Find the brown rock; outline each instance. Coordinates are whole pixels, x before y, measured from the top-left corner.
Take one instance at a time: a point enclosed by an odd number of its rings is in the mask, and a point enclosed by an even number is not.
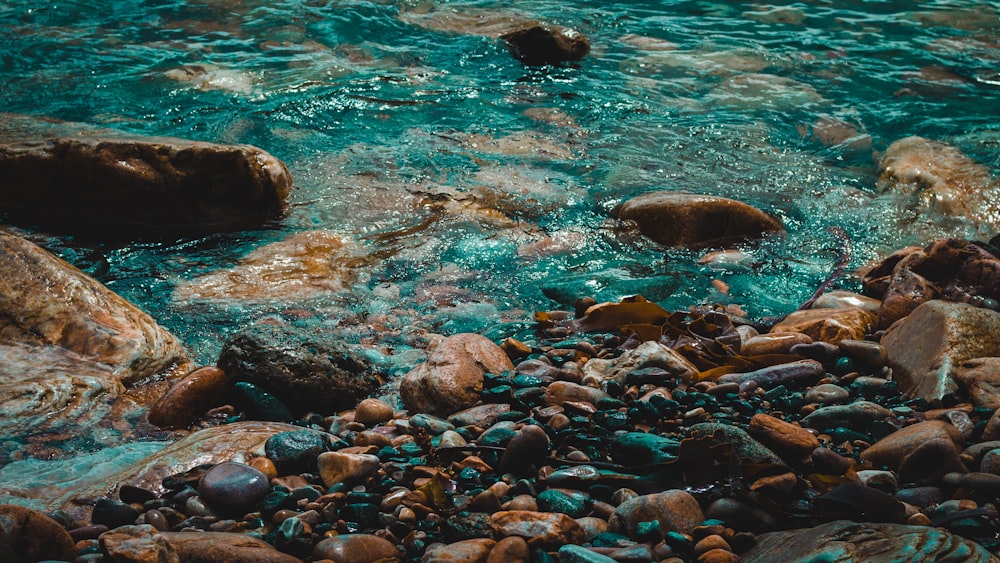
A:
[[[952,425],[943,421],[934,420],[917,423],[903,428],[883,438],[863,451],[860,455],[860,459],[877,467],[886,466],[893,470],[897,470],[903,459],[923,443],[933,441],[937,439],[944,439],[952,442],[959,451],[963,447],[964,439],[960,431]]]
[[[186,428],[208,409],[218,405],[227,390],[228,378],[222,370],[213,366],[205,366],[192,371],[175,383],[161,399],[151,407],[148,416],[149,422],[163,428]]]
[[[327,487],[343,482],[355,482],[362,481],[374,475],[380,466],[380,461],[377,456],[368,454],[345,453],[339,452],[325,452],[316,457],[320,476]]]
[[[497,542],[487,538],[476,538],[449,544],[433,544],[427,548],[422,559],[422,563],[486,563],[491,552]]]
[[[748,427],[748,433],[763,444],[779,455],[789,457],[788,461],[795,463],[800,461],[811,454],[820,444],[818,438],[801,426],[787,422],[769,415],[761,413],[753,416]]]
[[[923,208],[932,213],[964,217],[983,227],[994,231],[1000,228],[1000,222],[995,218],[1000,217],[1000,185],[991,179],[990,169],[974,161],[952,146],[916,136],[898,140],[891,144],[882,155],[878,185],[879,189],[908,195]]]
[[[70,124],[40,124],[33,136],[13,138],[9,130],[0,136],[0,201],[7,213],[55,228],[106,232],[175,235],[245,229],[281,214],[293,180],[282,162],[263,150],[247,145],[224,145],[171,138],[143,137],[104,130],[90,130]]]
[[[203,275],[189,281],[179,283],[174,292],[174,299],[182,301],[300,301],[321,295],[345,290],[354,282],[358,267],[364,263],[364,258],[356,244],[336,232],[321,230],[311,230],[293,234],[286,239],[257,248],[232,267]]]
[[[530,549],[526,540],[519,536],[507,536],[497,542],[491,551],[485,563],[528,563],[530,560]]]
[[[983,358],[976,358],[962,362],[952,378],[957,382],[959,387],[972,401],[976,407],[986,408],[995,410],[1000,408],[1000,358],[994,357],[987,357]]]
[[[514,436],[507,445],[503,454],[500,459],[498,470],[502,473],[510,472],[519,475],[527,474],[535,464],[539,464],[548,455],[550,448],[549,437],[540,426],[532,425],[524,425]]]
[[[845,339],[862,340],[876,320],[874,314],[859,308],[851,308],[833,309],[808,309],[794,312],[790,314],[781,322],[773,326],[770,333],[793,332],[799,332],[807,335],[815,341],[819,341],[836,344]]]
[[[669,490],[660,493],[645,495],[630,499],[619,505],[610,521],[611,530],[631,536],[635,534],[637,525],[642,522],[656,520],[660,522],[661,530],[665,533],[674,531],[690,535],[693,531],[705,518],[697,500],[687,492],[679,490]]]
[[[400,382],[400,395],[404,404],[411,413],[423,412],[432,414],[447,415],[472,406],[479,401],[483,383],[483,376],[487,373],[500,373],[515,367],[501,348],[483,336],[465,333],[446,338],[431,351],[426,362],[407,373]]]
[[[67,531],[54,520],[41,512],[20,506],[4,504],[0,506],[0,560],[11,563],[33,563],[44,560],[57,560],[72,561],[76,555],[75,543]]]
[[[839,290],[835,290],[822,294],[812,305],[812,309],[825,308],[860,308],[877,315],[881,305],[881,301],[877,299],[848,291]]]
[[[34,434],[71,432],[78,435],[101,425],[115,407],[117,417],[138,416],[137,405],[146,405],[158,398],[168,384],[165,380],[188,370],[191,366],[181,343],[145,313],[76,268],[28,241],[7,233],[0,233],[0,355],[4,367],[0,382],[0,435],[19,436]]]
[[[625,202],[614,211],[618,219],[635,223],[642,234],[664,246],[702,247],[712,245],[720,246],[785,230],[777,220],[763,212],[744,203],[722,197],[660,191],[645,194]]]
[[[161,534],[174,549],[182,563],[229,563],[237,561],[244,563],[302,563],[298,558],[281,552],[263,540],[240,533],[208,532],[161,532]]]
[[[874,266],[863,276],[865,293],[883,299],[879,315],[879,328],[886,328],[896,321],[906,316],[921,304],[933,299],[973,303],[986,299],[1000,299],[1000,260],[978,244],[958,239],[939,239],[922,248],[909,247],[892,254]]]
[[[122,526],[104,533],[99,538],[101,549],[116,563],[180,563],[180,559],[175,550],[153,526],[146,524],[134,526]]]
[[[904,319],[896,323],[886,332],[881,341],[887,352],[889,364],[901,390],[909,396],[923,398],[929,401],[936,401],[959,390],[953,377],[963,362],[982,357],[1000,356],[1000,313],[960,303],[933,300],[920,306]]]
[[[573,544],[579,544],[585,542],[586,534],[582,527],[574,520],[565,514],[515,510],[498,512],[492,515],[491,522],[495,537],[519,536],[526,539],[528,544],[532,549],[537,548],[552,549],[568,543]]]
[[[369,534],[345,534],[322,540],[314,547],[312,555],[315,560],[326,559],[338,563],[398,563],[401,559],[400,552],[392,542],[377,536]]]
[[[696,561],[699,563],[740,563],[741,557],[729,550],[725,549],[717,548],[708,551],[698,556]]]
[[[758,535],[757,545],[741,555],[743,563],[765,563],[779,561],[789,563],[801,563],[814,560],[819,554],[831,561],[863,561],[867,563],[886,563],[917,560],[974,563],[991,563],[997,560],[986,549],[971,541],[938,528],[884,523],[859,523],[843,520],[838,520],[809,528],[794,530],[786,530]]]
[[[564,381],[556,381],[546,386],[545,397],[545,402],[549,405],[561,405],[565,403],[581,402],[596,405],[602,398],[610,396],[608,394],[597,388]]]
[[[563,62],[579,60],[589,53],[590,47],[589,43],[578,31],[567,28],[542,24],[518,29],[504,34],[500,37],[506,41],[513,55],[518,59],[528,65],[558,64]]]
[[[945,437],[939,436],[921,442],[901,459],[897,472],[898,478],[901,482],[924,484],[934,484],[942,476],[947,473],[964,473],[968,471],[961,459],[959,449],[954,441]]]
[[[750,356],[768,354],[788,354],[791,347],[797,344],[809,344],[813,342],[813,339],[807,335],[799,332],[789,332],[785,333],[777,332],[772,332],[768,334],[752,337],[742,343],[740,350],[740,355]]]
[[[370,427],[387,422],[393,418],[394,412],[391,406],[383,401],[373,398],[369,398],[361,401],[356,407],[354,417],[354,421]]]

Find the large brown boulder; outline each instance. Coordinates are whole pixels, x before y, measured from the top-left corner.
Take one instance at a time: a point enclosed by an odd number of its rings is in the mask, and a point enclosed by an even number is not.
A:
[[[8,563],[31,563],[44,560],[72,560],[76,554],[76,548],[70,534],[57,522],[43,513],[25,507],[14,505],[0,504],[0,559]]]
[[[247,145],[226,145],[172,138],[130,136],[111,131],[85,130],[73,131],[70,125],[40,127],[33,134],[23,132],[23,125],[13,134],[10,127],[0,127],[0,208],[11,216],[54,229],[72,228],[77,232],[153,235],[192,234],[253,227],[282,213],[292,183],[290,173],[281,161],[259,148]]]
[[[148,405],[162,393],[170,379],[187,371],[191,364],[180,342],[157,324],[151,317],[81,271],[34,244],[11,234],[0,233],[0,356],[4,368],[0,370],[0,435],[14,436],[46,433],[77,438],[105,423],[126,420],[128,411],[138,416],[137,406]]]
[[[937,300],[931,300],[917,307],[911,314],[892,325],[885,333],[881,341],[887,352],[889,365],[901,391],[910,396],[936,401],[959,390],[955,378],[962,363],[976,358],[1000,356],[1000,313],[966,304]]]
[[[767,233],[782,232],[783,228],[779,221],[762,211],[742,202],[715,196],[660,191],[644,194],[625,202],[614,211],[619,220],[634,222],[642,234],[660,244],[672,247],[689,247],[722,246],[749,239],[758,238]]]

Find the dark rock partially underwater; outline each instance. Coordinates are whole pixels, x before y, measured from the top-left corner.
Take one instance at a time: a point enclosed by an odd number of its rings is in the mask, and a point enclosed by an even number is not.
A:
[[[205,233],[255,227],[282,214],[292,181],[289,171],[281,161],[261,149],[247,145],[225,145],[172,138],[144,137],[103,130],[73,128],[72,124],[50,124],[46,128],[26,133],[16,116],[5,116],[7,123],[0,126],[0,205],[8,216],[56,230],[135,236]]]

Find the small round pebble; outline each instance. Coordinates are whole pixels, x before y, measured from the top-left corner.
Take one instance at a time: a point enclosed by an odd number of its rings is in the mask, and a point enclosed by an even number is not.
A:
[[[198,491],[203,498],[215,508],[227,513],[244,513],[253,509],[271,490],[269,480],[263,472],[249,465],[231,462],[227,462],[216,465],[205,473],[198,485]]]

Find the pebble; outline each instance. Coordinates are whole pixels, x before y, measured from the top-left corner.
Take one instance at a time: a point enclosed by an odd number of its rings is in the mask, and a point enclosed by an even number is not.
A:
[[[150,525],[139,525],[135,526],[122,526],[101,535],[100,540],[100,548],[115,562],[163,562],[180,561],[177,552],[166,540],[157,529]]]
[[[513,473],[517,475],[527,474],[533,466],[540,463],[549,453],[550,441],[548,436],[541,427],[534,425],[525,425],[516,432],[507,445],[505,450],[500,459],[498,469],[503,473]]]
[[[812,433],[798,425],[787,422],[766,414],[756,414],[751,418],[748,428],[749,435],[780,455],[791,457],[790,461],[800,461],[811,454],[814,450],[820,446],[819,440]]]
[[[265,445],[265,456],[272,461],[281,475],[296,474],[306,472],[314,472],[316,468],[316,457],[320,454],[334,449],[334,441],[333,436],[324,432],[308,429],[277,433],[266,440]]]
[[[879,369],[886,365],[888,360],[888,356],[885,347],[875,342],[861,340],[845,339],[840,341],[839,348],[841,352],[859,363],[871,369]]]
[[[139,516],[139,512],[130,505],[116,500],[103,498],[98,500],[94,507],[91,517],[91,520],[94,524],[105,525],[112,529],[121,526],[133,524]]]
[[[448,544],[439,543],[428,546],[421,561],[425,563],[477,563],[486,561],[497,542],[491,539],[483,538],[476,538]]]
[[[394,412],[391,406],[380,399],[372,398],[368,398],[361,401],[357,406],[354,413],[354,421],[364,425],[370,428],[389,421],[393,419]]]
[[[580,546],[567,544],[558,549],[559,563],[617,563],[615,559]]]
[[[377,456],[368,454],[358,454],[339,452],[326,452],[319,455],[316,459],[320,476],[324,484],[328,487],[338,483],[357,483],[375,475],[380,465],[380,461]]]
[[[509,536],[499,540],[490,552],[485,563],[528,563],[530,560],[530,549],[526,540],[519,536]]]
[[[564,514],[516,510],[496,512],[491,518],[492,527],[496,537],[519,536],[524,538],[532,548],[557,549],[564,544],[582,544],[586,539],[586,532],[575,520]]]
[[[214,366],[206,366],[195,369],[174,384],[170,388],[150,409],[147,416],[150,423],[165,428],[186,428],[210,408],[220,404],[228,388],[228,377],[224,371]]]
[[[635,534],[641,523],[655,521],[659,523],[660,529],[664,533],[672,531],[690,534],[696,526],[704,520],[704,515],[696,499],[690,494],[681,490],[669,490],[659,493],[640,496],[622,502],[617,508],[610,521],[611,531],[631,535]]]
[[[237,513],[242,514],[249,511],[265,498],[271,489],[269,481],[266,475],[254,467],[240,463],[226,462],[217,465],[208,470],[200,480],[198,484],[198,491],[203,498],[215,508],[226,513]]]
[[[805,398],[806,402],[814,402],[824,404],[833,404],[847,401],[850,397],[849,391],[838,385],[827,383],[815,386],[806,393]]]

